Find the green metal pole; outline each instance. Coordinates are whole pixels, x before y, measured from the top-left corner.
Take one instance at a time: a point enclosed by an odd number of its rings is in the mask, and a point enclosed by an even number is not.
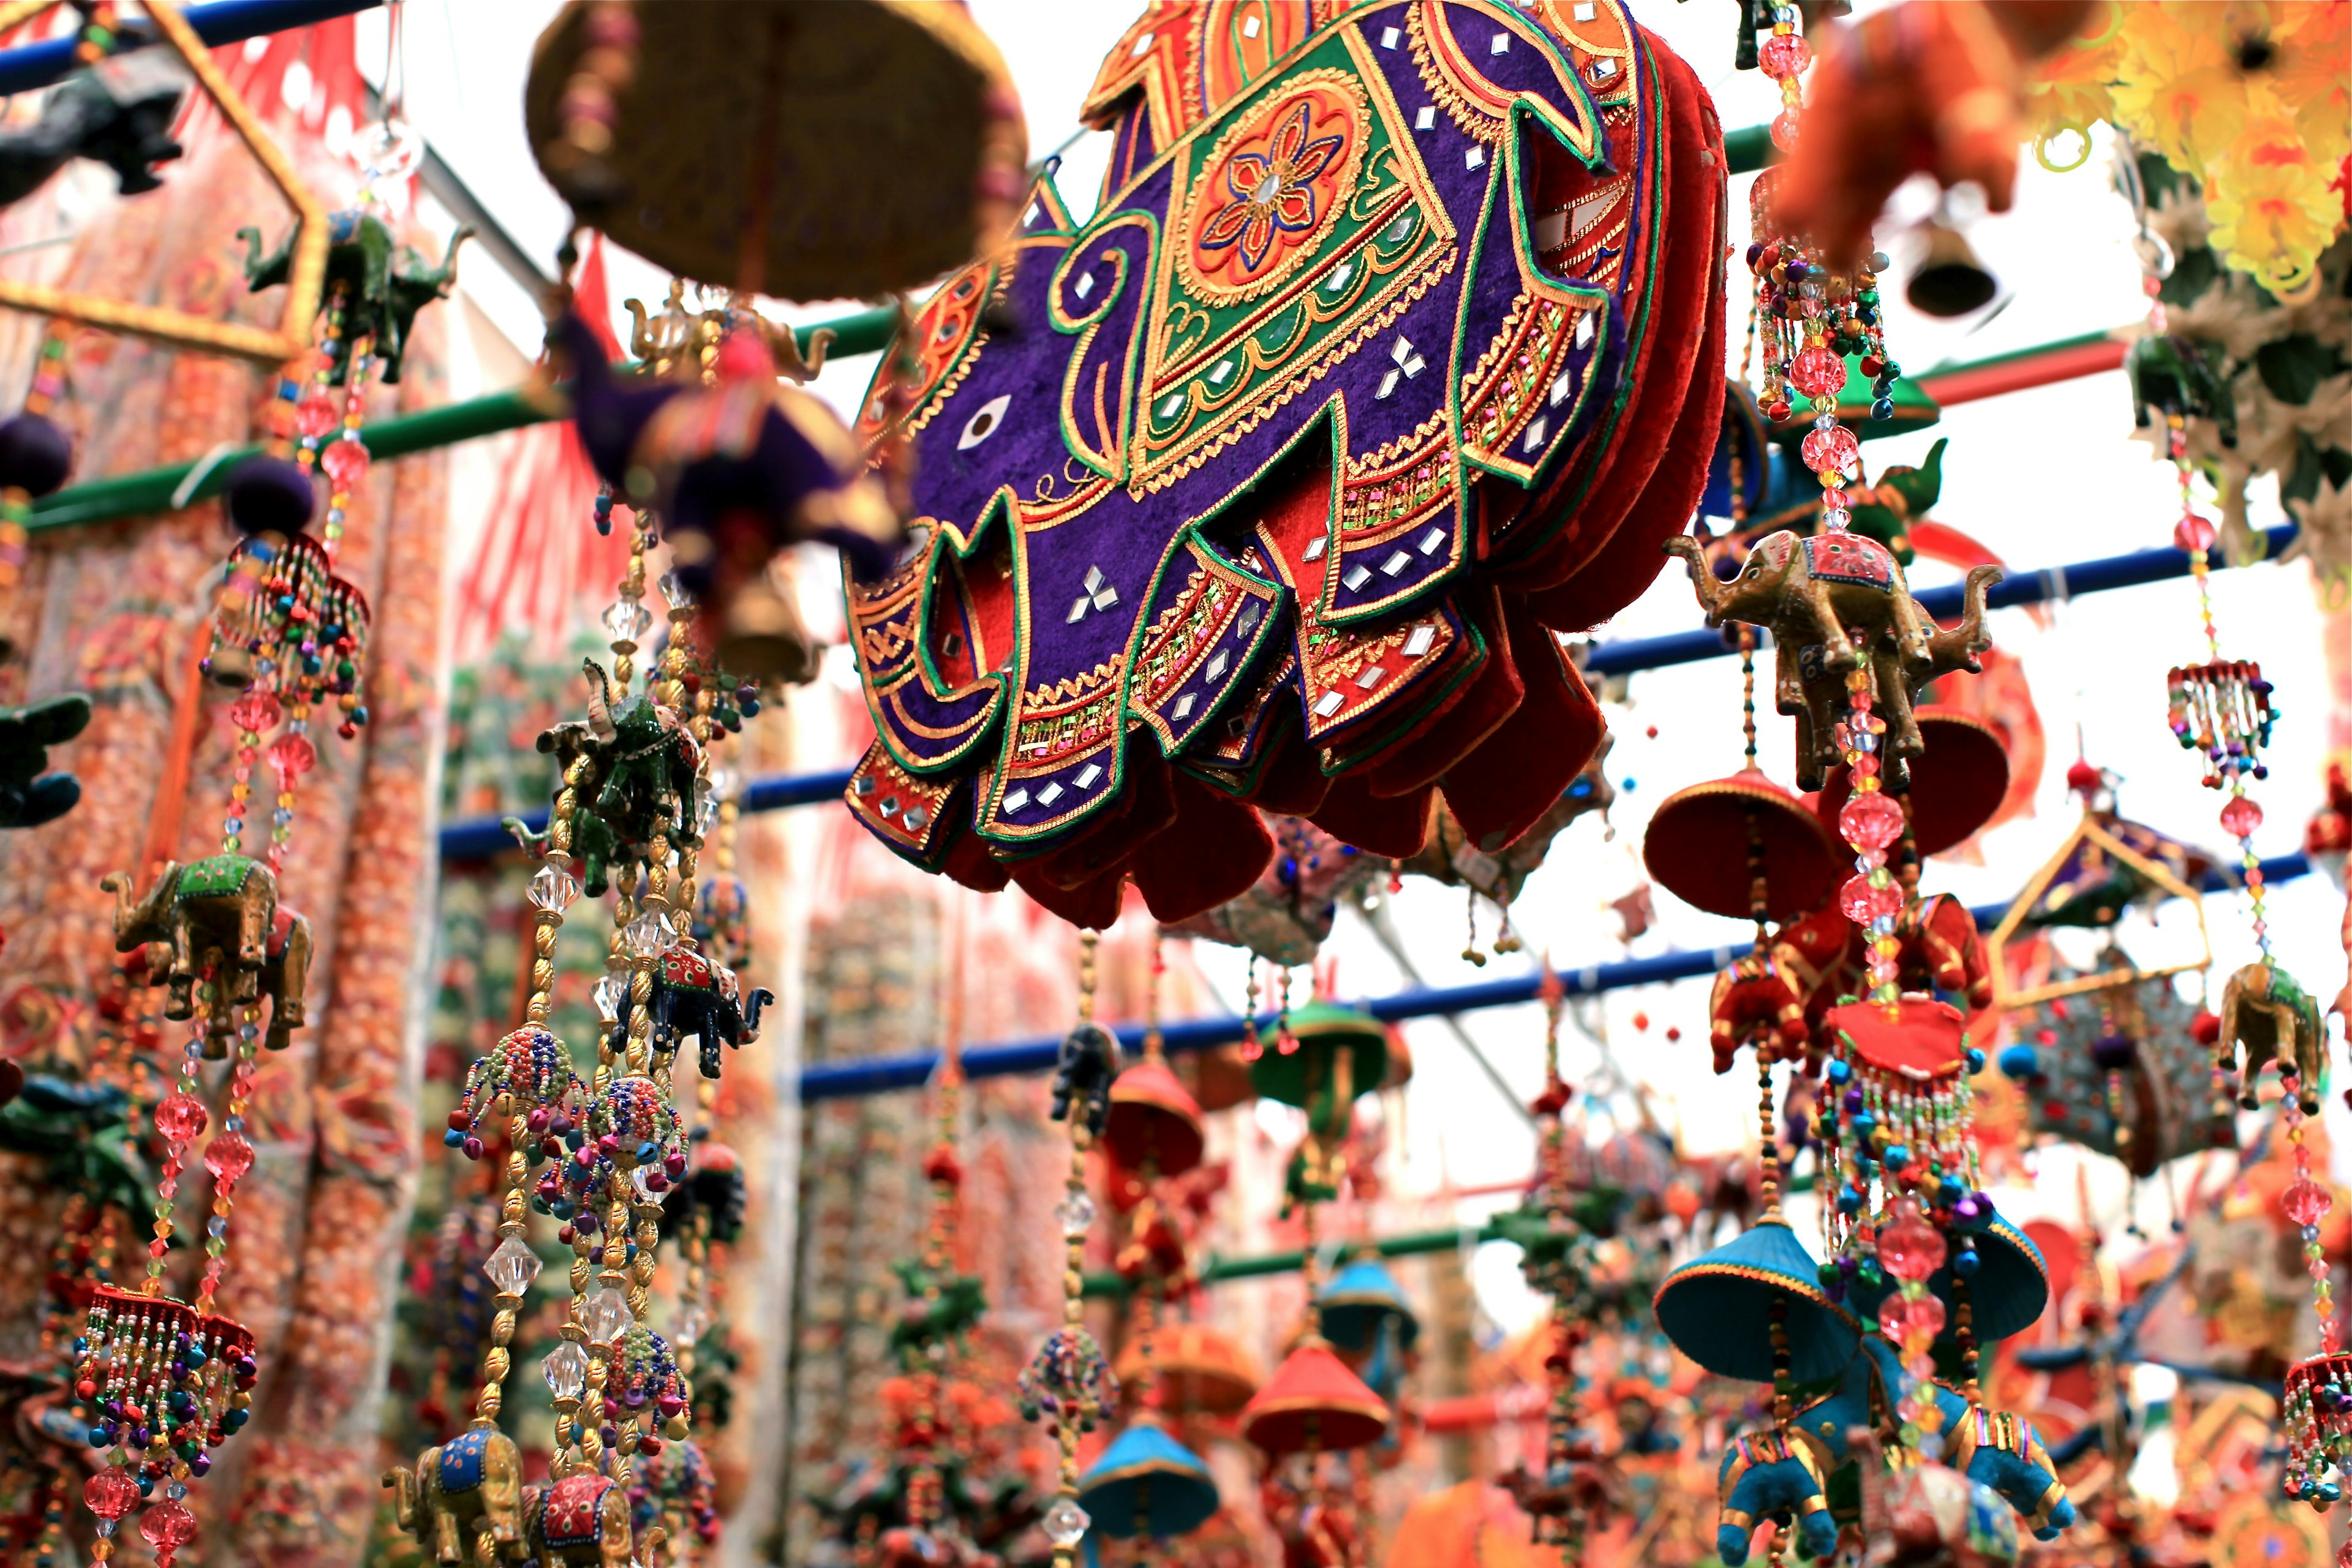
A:
[[[369,450],[375,458],[392,458],[491,436],[559,417],[550,407],[521,392],[508,392],[374,423],[364,432]],[[35,503],[26,525],[34,532],[166,511],[198,464],[191,462],[73,485]],[[896,308],[883,307],[796,330],[804,353],[814,331],[828,328],[835,334],[828,353],[843,357],[877,352],[887,345],[897,323]],[[250,445],[215,458],[179,503],[184,506],[218,494],[238,461],[260,448]]]

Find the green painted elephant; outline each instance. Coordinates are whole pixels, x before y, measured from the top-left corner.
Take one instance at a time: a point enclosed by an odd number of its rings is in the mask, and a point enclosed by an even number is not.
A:
[[[349,344],[362,335],[373,338],[385,384],[397,384],[406,342],[415,316],[425,305],[446,297],[455,281],[457,249],[475,230],[462,224],[453,234],[439,268],[426,270],[414,248],[397,245],[389,226],[373,215],[350,209],[331,215],[325,283],[330,294],[341,284],[348,299],[344,329],[335,341],[331,379],[340,385],[347,373]],[[237,232],[247,247],[247,274],[251,292],[287,283],[297,234],[290,234],[275,253],[262,256],[260,230],[248,226]]]
[[[617,697],[609,676],[595,660],[583,661],[591,686],[587,721],[562,722],[539,735],[536,749],[554,756],[564,776],[584,757],[589,763],[578,784],[570,852],[583,862],[583,886],[592,898],[604,892],[613,866],[643,862],[656,833],[674,847],[698,845],[701,784],[697,779],[699,748],[675,711],[641,697],[616,716],[613,710]],[[532,831],[518,817],[503,823],[530,854],[544,854],[549,835]]]
[[[2225,1055],[2243,1047],[2240,1104],[2243,1109],[2258,1109],[2255,1083],[2265,1063],[2276,1059],[2282,1073],[2297,1076],[2300,1105],[2306,1116],[2318,1113],[2318,1096],[2326,1064],[2326,1039],[2316,1003],[2286,971],[2265,960],[2248,964],[2232,973],[2225,984],[2220,1011],[2220,1048]]]
[[[116,897],[113,927],[117,952],[128,952],[152,942],[171,944],[165,1016],[176,1021],[194,1016],[193,985],[206,959],[216,957],[221,969],[222,1000],[234,1005],[257,1001],[278,913],[278,889],[274,874],[265,864],[239,855],[219,855],[200,859],[184,867],[169,861],[145,896],[133,902],[129,875],[114,871],[100,879],[100,887]],[[304,927],[302,960],[308,964],[308,926]],[[294,986],[298,1006],[301,987]]]
[[[397,1466],[383,1473],[382,1483],[394,1491],[394,1516],[399,1526],[440,1563],[470,1563],[471,1568],[492,1568],[503,1559],[520,1559],[530,1554],[525,1531],[521,1458],[514,1442],[494,1427],[478,1424],[445,1445],[423,1451],[414,1469]]]

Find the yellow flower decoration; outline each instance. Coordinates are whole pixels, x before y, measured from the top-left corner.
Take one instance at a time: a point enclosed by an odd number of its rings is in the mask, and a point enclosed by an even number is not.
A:
[[[2239,137],[2215,163],[2207,192],[2208,213],[2213,226],[2211,243],[2231,268],[2251,273],[2274,294],[2289,293],[2305,284],[2343,220],[2342,201],[2330,184],[2336,171],[2315,159],[2298,129],[2296,118],[2265,85],[2248,95],[2252,109]]]
[[[2110,88],[2122,50],[2121,34],[2126,8],[2113,0],[2105,0],[2095,11],[2086,30],[2039,64],[2024,89],[2024,118],[2040,162],[2059,173],[2080,166],[2089,154],[2089,127],[2115,117]],[[2054,163],[2049,153],[2055,139],[2071,133],[2082,140],[2082,156],[2065,164]]]
[[[2269,38],[2273,55],[2260,74],[2284,104],[2292,107],[2299,132],[2315,162],[2323,165],[2338,164],[2352,150],[2352,84],[2347,84],[2347,60],[2352,60],[2352,5],[2336,2],[2274,5],[2275,24]]]
[[[2159,149],[2176,167],[2203,181],[2210,160],[2236,139],[2245,121],[2246,93],[2228,22],[2239,6],[2162,0],[2162,4],[2132,5],[2121,33],[2113,100],[2117,120],[2138,141]]]

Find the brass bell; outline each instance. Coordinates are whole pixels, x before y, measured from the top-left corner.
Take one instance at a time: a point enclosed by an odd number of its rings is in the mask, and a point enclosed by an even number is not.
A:
[[[1955,228],[1932,218],[1921,226],[1926,240],[1925,250],[1906,286],[1906,298],[1911,306],[1925,315],[1953,319],[1974,311],[1991,302],[1998,290],[1997,279],[1983,267],[1964,236]]]
[[[809,683],[817,674],[824,648],[809,633],[793,603],[761,575],[739,586],[727,604],[715,653],[720,667],[757,684],[775,680],[795,685]]]

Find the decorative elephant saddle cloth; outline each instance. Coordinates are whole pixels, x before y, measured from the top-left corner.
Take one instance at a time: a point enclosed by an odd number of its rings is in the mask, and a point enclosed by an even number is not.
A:
[[[1116,142],[1097,215],[1076,223],[1046,171],[1003,247],[932,295],[876,379],[857,430],[870,448],[911,439],[914,545],[884,579],[847,586],[852,635],[877,737],[846,793],[859,819],[902,856],[983,889],[1013,880],[1069,920],[1107,923],[1130,879],[1160,920],[1186,918],[1250,887],[1276,847],[1254,806],[1304,816],[1348,844],[1397,857],[1423,847],[1439,792],[1482,850],[1507,847],[1558,800],[1600,740],[1600,712],[1552,635],[1601,622],[1646,588],[1702,492],[1722,410],[1724,163],[1715,111],[1690,70],[1611,0],[1391,0],[1352,6],[1171,0],[1134,23],[1105,65],[1083,112]]]
[[[593,1475],[572,1475],[555,1481],[543,1494],[540,1537],[550,1550],[581,1547],[599,1541],[602,1506],[604,1494],[614,1483],[608,1479]]]
[[[440,1450],[438,1486],[443,1494],[455,1495],[473,1491],[482,1485],[486,1462],[485,1457],[492,1434],[478,1430],[469,1430],[446,1443]]]

